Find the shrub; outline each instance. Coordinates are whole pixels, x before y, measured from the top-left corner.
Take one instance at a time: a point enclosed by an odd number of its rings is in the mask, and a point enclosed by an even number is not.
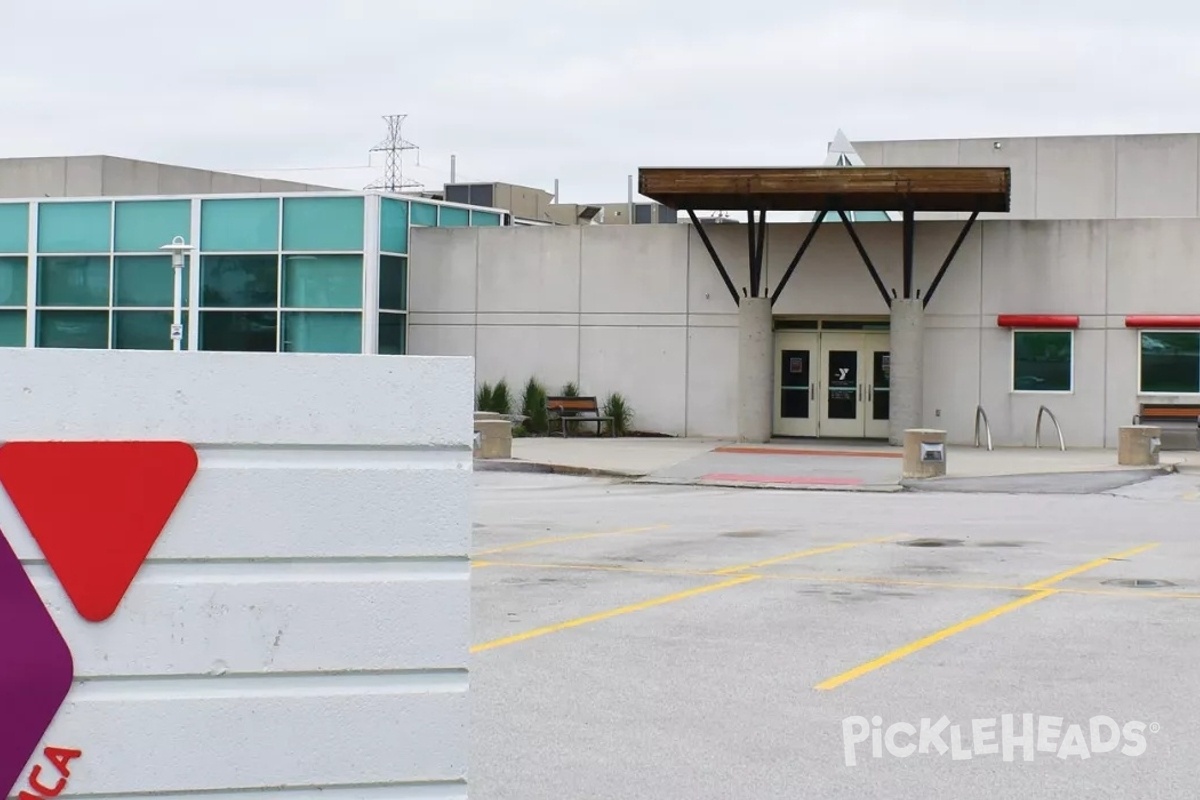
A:
[[[486,412],[491,411],[493,402],[494,390],[492,386],[489,382],[484,382],[478,388],[476,394],[475,405],[477,411]]]
[[[546,406],[547,394],[545,388],[536,379],[531,377],[523,390],[521,413],[527,418],[522,425],[527,432],[534,435],[544,435],[548,432],[549,422]]]
[[[619,436],[625,435],[629,430],[632,423],[633,415],[632,410],[621,393],[610,393],[603,403],[603,415],[611,418],[609,432]]]
[[[502,379],[493,387],[491,399],[491,408],[487,410],[504,415],[510,415],[512,412],[512,398],[506,379]]]
[[[577,397],[580,395],[578,386],[573,382],[569,382],[564,384],[561,390],[561,396],[566,397]]]

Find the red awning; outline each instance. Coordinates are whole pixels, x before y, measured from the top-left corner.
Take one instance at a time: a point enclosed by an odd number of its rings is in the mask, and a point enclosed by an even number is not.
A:
[[[1131,315],[1126,317],[1125,324],[1127,328],[1183,328],[1200,329],[1200,315]]]
[[[1007,328],[1037,328],[1060,329],[1074,329],[1079,327],[1079,315],[1034,315],[1012,314],[1000,314],[997,319],[997,326]]]

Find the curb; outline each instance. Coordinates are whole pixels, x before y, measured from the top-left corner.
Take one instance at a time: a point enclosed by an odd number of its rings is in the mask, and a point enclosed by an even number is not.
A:
[[[788,483],[769,483],[722,481],[707,481],[696,479],[642,478],[635,481],[639,484],[702,487],[709,488],[760,489],[798,491],[821,492],[895,493],[903,490],[902,486],[895,484],[827,485],[808,485]]]
[[[603,477],[629,480],[643,477],[643,473],[639,473],[536,462],[501,459],[474,459],[473,470],[479,472],[494,472],[540,474],[550,474],[583,477]]]

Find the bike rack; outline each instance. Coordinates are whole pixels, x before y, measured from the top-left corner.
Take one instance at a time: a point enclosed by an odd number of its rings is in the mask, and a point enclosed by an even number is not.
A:
[[[1035,448],[1040,448],[1040,435],[1043,415],[1048,415],[1053,423],[1055,427],[1058,437],[1061,451],[1066,451],[1065,443],[1060,425],[1053,412],[1044,405],[1039,408],[1035,429]]]
[[[985,411],[982,406],[977,406],[975,421],[975,431],[974,446],[979,448],[981,444],[980,429],[980,424],[982,421],[986,434],[986,440],[987,450],[990,451],[994,450],[990,425]]]

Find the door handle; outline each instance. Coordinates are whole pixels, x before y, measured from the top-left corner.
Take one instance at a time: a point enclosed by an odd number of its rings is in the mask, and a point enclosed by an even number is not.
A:
[[[869,401],[873,400],[873,385],[868,385],[867,390],[867,400]]]
[[[810,392],[809,397],[810,401],[814,399],[815,395],[815,384],[810,381]]]

